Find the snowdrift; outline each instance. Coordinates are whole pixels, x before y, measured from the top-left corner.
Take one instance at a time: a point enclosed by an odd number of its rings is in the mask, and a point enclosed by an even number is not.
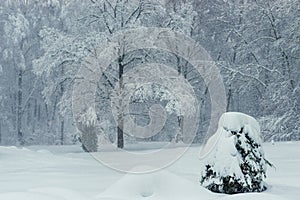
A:
[[[139,200],[143,198],[147,198],[149,200],[181,200],[186,199],[193,200],[206,199],[204,200],[215,199],[212,193],[196,184],[176,175],[166,171],[159,171],[159,172],[148,174],[128,174],[126,175],[116,183],[109,188],[103,193],[96,198],[99,200],[109,199],[116,200]]]

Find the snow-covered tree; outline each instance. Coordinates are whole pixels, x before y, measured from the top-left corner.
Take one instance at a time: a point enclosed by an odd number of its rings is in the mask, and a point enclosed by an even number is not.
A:
[[[254,116],[263,121],[262,128],[264,139],[268,140],[275,135],[280,135],[284,132],[286,133],[284,138],[299,137],[296,130],[281,125],[286,123],[299,124],[295,119],[294,109],[295,101],[294,92],[297,80],[294,75],[298,74],[296,69],[299,64],[299,56],[295,56],[299,50],[299,46],[295,40],[299,32],[299,24],[295,23],[295,19],[299,19],[299,1],[283,1],[281,0],[269,1],[260,0],[256,1],[245,1],[223,0],[209,1],[206,0],[196,3],[201,28],[200,35],[198,39],[209,52],[222,71],[226,88],[227,98],[227,111],[240,111]]]
[[[252,115],[260,121],[264,140],[300,140],[299,105],[300,74],[299,69],[299,35],[300,31],[299,18],[299,0],[274,0],[270,1],[260,0],[213,0],[154,0],[70,0],[0,0],[0,85],[1,89],[0,122],[3,144],[66,143],[70,140],[69,136],[75,133],[75,127],[72,120],[71,107],[71,92],[76,73],[83,58],[90,54],[105,41],[120,31],[141,26],[170,28],[196,40],[207,50],[220,68],[226,88],[228,106],[226,110],[243,112]],[[201,124],[195,141],[201,141],[210,121],[210,107],[209,92],[201,78],[184,59],[166,52],[150,50],[137,50],[125,56],[120,49],[119,59],[104,74],[97,92],[99,106],[95,109],[101,125],[112,141],[116,140],[119,131],[119,146],[122,146],[122,131],[116,128],[122,127],[121,116],[119,125],[113,119],[109,110],[110,93],[124,74],[135,65],[150,62],[163,63],[176,69],[193,87],[199,102]],[[173,113],[169,118],[171,122],[166,124],[165,133],[150,140],[170,140],[175,127],[181,126],[182,116]],[[150,103],[145,101],[132,110],[137,123],[146,124],[148,118],[145,114]],[[144,108],[144,113],[135,111]]]
[[[0,61],[3,69],[3,73],[7,75],[3,80],[4,89],[3,93],[5,106],[2,113],[6,121],[4,128],[6,136],[6,143],[16,143],[16,138],[20,138],[18,144],[38,142],[35,140],[42,140],[41,134],[37,137],[38,132],[46,127],[38,123],[44,120],[45,109],[42,98],[40,94],[41,86],[37,83],[38,81],[32,72],[32,60],[41,54],[39,47],[39,39],[37,36],[39,28],[44,25],[54,24],[57,19],[56,15],[59,11],[59,4],[53,2],[61,2],[56,0],[42,1],[18,1],[1,1],[0,6],[0,20],[2,25],[0,29],[1,35]]]
[[[261,143],[260,132],[260,128],[257,121],[253,118],[247,115],[240,113],[229,112],[222,115],[219,122],[218,132],[208,140],[206,148],[211,151],[206,150],[208,154],[204,160],[205,167],[203,167],[201,174],[200,183],[205,187],[214,192],[231,194],[249,192],[260,192],[267,189],[265,182],[267,165],[272,166],[270,162],[266,160]]]
[[[22,120],[24,105],[24,74],[27,66],[26,61],[28,49],[29,49],[31,45],[28,38],[29,32],[29,22],[20,10],[16,10],[16,12],[12,12],[8,14],[8,17],[4,24],[4,31],[6,42],[3,53],[3,57],[6,62],[12,64],[13,72],[15,75],[15,81],[13,85],[15,86],[13,90],[16,94],[15,99],[16,103],[15,107],[16,125],[15,124],[17,134],[18,142],[20,145],[24,144],[24,137]]]
[[[182,75],[178,75],[177,69],[170,69],[166,66],[155,64],[145,64],[145,66],[132,70],[135,72],[128,72],[125,74],[123,79],[124,83],[123,91],[127,92],[131,91],[130,95],[132,95],[129,100],[131,102],[124,102],[129,105],[129,109],[126,109],[124,113],[126,117],[131,114],[130,109],[136,107],[135,112],[139,112],[145,116],[144,119],[149,123],[150,118],[149,114],[149,110],[152,105],[158,104],[164,108],[166,113],[157,111],[156,116],[159,119],[152,119],[153,121],[158,120],[162,123],[164,122],[165,116],[160,116],[165,114],[172,118],[172,116],[189,116],[194,115],[197,111],[197,101],[192,88]],[[177,123],[175,119],[171,126],[176,129],[173,131],[165,132],[164,135],[170,136],[169,141],[174,139],[175,134],[182,135],[184,142],[191,142],[193,138],[188,133],[187,127],[183,123]],[[160,124],[155,127],[148,127],[155,134],[160,133],[157,129]],[[141,122],[138,115],[133,116],[136,120],[136,122]],[[113,106],[115,103],[115,97],[112,97]],[[142,135],[143,130],[139,130],[138,134]],[[187,119],[181,119],[188,123]],[[129,94],[123,94],[124,97]],[[129,113],[126,113],[126,110],[129,110]],[[167,138],[159,138],[163,140]],[[155,132],[156,129],[159,132]]]

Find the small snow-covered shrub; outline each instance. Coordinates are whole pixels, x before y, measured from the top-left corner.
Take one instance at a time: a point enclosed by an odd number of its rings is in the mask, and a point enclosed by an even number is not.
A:
[[[90,107],[86,112],[81,115],[79,120],[78,123],[78,127],[80,131],[81,135],[80,133],[79,141],[82,143],[82,147],[84,151],[89,152],[96,152],[98,149],[98,138],[96,132],[96,122],[97,118],[96,113],[95,113],[93,108]]]
[[[204,166],[201,174],[200,183],[208,189],[214,192],[231,194],[249,192],[260,192],[267,189],[264,179],[266,178],[266,166],[271,164],[265,159],[263,149],[261,145],[260,128],[257,121],[253,118],[247,115],[240,113],[231,112],[223,114],[219,122],[219,126],[216,134],[210,138],[216,142],[208,141],[207,144],[215,144],[214,146],[210,146],[212,149],[208,155],[204,158]]]

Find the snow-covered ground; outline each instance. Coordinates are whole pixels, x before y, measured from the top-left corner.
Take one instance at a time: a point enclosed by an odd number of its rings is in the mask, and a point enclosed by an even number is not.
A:
[[[269,168],[267,174],[268,176],[266,182],[270,185],[267,191],[260,193],[230,195],[218,194],[212,193],[200,186],[199,181],[200,171],[199,167],[201,161],[198,159],[200,147],[194,146],[189,149],[183,156],[172,165],[158,172],[147,174],[127,174],[116,171],[106,167],[96,160],[89,154],[83,152],[79,146],[34,146],[25,148],[7,147],[0,147],[0,200],[87,200],[91,199],[100,200],[125,200],[146,199],[153,200],[168,199],[173,200],[182,199],[187,200],[198,199],[245,199],[249,200],[253,199],[276,200],[285,199],[294,200],[299,199],[300,193],[300,142],[284,142],[273,145],[269,143],[264,143],[264,148],[266,156],[276,167],[276,169]]]

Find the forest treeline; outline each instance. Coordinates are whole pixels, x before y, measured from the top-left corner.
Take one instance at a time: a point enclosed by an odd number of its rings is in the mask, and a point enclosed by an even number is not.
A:
[[[18,144],[22,145],[39,144],[73,144],[79,139],[72,115],[72,88],[82,61],[92,52],[113,35],[122,30],[139,27],[158,27],[180,32],[193,39],[203,46],[215,62],[221,72],[226,90],[227,111],[236,111],[246,113],[259,120],[264,140],[300,140],[300,4],[299,0],[158,0],[7,0],[1,0],[0,5],[0,144],[5,145]],[[183,75],[194,88],[201,109],[199,129],[194,142],[201,142],[210,122],[210,99],[208,90],[202,79],[184,59],[167,52],[148,50],[134,51],[128,55],[122,55],[119,60],[112,64],[109,73],[100,80],[97,95],[97,116],[100,128],[107,138],[114,143],[118,134],[117,123],[113,118],[109,105],[110,94],[120,74],[140,63],[153,62],[163,63],[171,66]],[[172,141],[180,130],[180,118],[176,112],[171,112],[162,133],[148,139],[155,141]],[[147,112],[150,103],[137,103],[130,106],[137,123],[144,125],[150,120]],[[149,100],[153,103],[161,100],[157,97]],[[124,140],[128,142],[134,139],[127,136]],[[152,87],[154,93],[162,88]],[[163,102],[164,106],[169,102]]]

